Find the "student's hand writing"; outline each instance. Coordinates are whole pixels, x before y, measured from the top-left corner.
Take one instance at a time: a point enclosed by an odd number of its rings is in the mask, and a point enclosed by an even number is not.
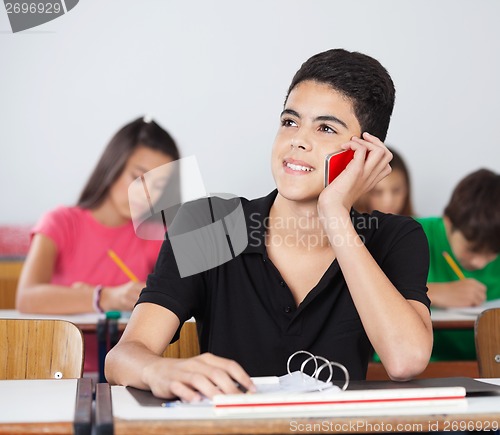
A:
[[[343,149],[351,149],[355,151],[354,157],[343,172],[326,188],[321,192],[318,202],[318,208],[321,215],[325,215],[324,210],[340,207],[349,211],[356,200],[364,193],[372,189],[377,183],[391,172],[389,163],[392,158],[392,154],[378,138],[365,132],[361,138],[354,137],[347,143],[342,146]]]
[[[477,306],[485,302],[486,298],[486,286],[480,282],[472,278],[444,283],[429,283],[429,296],[433,305],[437,307],[447,308]]]
[[[120,311],[131,311],[138,299],[141,291],[145,286],[145,282],[134,282],[130,281],[122,285],[114,287],[104,287],[101,294],[101,300],[100,304],[102,309],[105,311],[115,310]]]
[[[202,396],[210,398],[217,394],[237,394],[243,392],[238,388],[237,383],[250,392],[255,392],[255,387],[249,376],[238,363],[232,360],[216,356],[210,353],[205,353],[198,356],[186,359],[164,358],[157,360],[144,369],[144,380],[155,396],[165,398],[173,398],[177,397],[184,401],[191,402],[201,401]]]

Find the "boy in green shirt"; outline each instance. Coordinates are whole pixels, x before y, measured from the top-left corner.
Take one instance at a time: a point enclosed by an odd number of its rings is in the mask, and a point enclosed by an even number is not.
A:
[[[456,187],[442,217],[420,218],[416,219],[422,226],[428,238],[430,253],[430,265],[428,279],[428,294],[433,307],[442,308],[477,306],[488,300],[500,298],[500,216],[500,176],[484,168],[465,177]],[[476,360],[473,330],[434,330],[434,346],[431,360]],[[459,277],[445,259],[443,252],[448,253],[461,269],[463,276]]]

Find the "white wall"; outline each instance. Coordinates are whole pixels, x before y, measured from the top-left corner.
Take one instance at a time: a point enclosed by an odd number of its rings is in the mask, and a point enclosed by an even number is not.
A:
[[[310,0],[255,0],[251,1],[219,0],[83,0],[65,16],[29,31],[12,35],[5,11],[0,5],[0,223],[32,223],[46,210],[58,204],[73,204],[107,141],[120,126],[143,113],[150,113],[176,137],[184,155],[197,155],[208,192],[229,192],[249,197],[262,196],[274,187],[269,167],[269,155],[286,89],[295,71],[308,56],[329,48],[341,47],[375,56],[389,70],[397,87],[397,102],[387,141],[401,151],[411,167],[416,210],[420,215],[439,214],[453,187],[462,176],[482,166],[500,172],[500,141],[498,128],[500,111],[500,2],[496,0]]]

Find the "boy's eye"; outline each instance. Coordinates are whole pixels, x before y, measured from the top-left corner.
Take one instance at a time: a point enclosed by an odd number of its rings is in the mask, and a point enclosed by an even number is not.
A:
[[[297,125],[296,122],[290,119],[286,118],[282,119],[281,120],[281,125],[285,127],[292,127]]]
[[[321,124],[323,125],[320,125],[319,130],[323,132],[330,133],[336,133],[336,131],[332,128],[329,126],[325,124]]]

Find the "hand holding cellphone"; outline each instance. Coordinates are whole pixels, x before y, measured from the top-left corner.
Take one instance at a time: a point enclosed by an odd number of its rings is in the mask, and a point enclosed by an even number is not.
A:
[[[333,153],[327,155],[325,159],[325,173],[324,184],[326,188],[346,167],[353,158],[354,156],[354,151],[350,149],[345,150]]]

